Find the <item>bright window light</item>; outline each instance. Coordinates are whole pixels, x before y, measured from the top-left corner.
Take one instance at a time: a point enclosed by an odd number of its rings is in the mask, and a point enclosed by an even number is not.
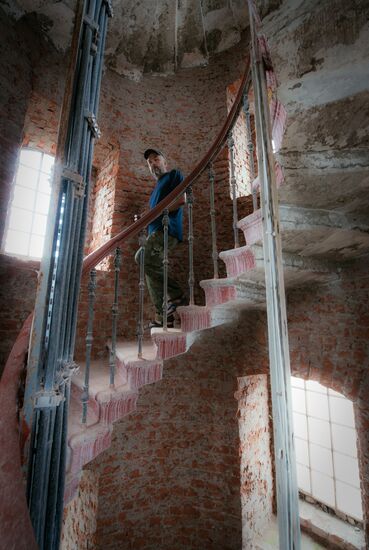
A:
[[[328,506],[333,509],[359,521],[363,519],[358,465],[353,403],[342,395],[315,382],[292,377],[292,401],[298,484],[300,491],[312,497],[317,501]]]
[[[46,233],[46,225],[51,193],[51,176],[55,157],[41,152],[29,149],[21,149],[19,166],[14,186],[13,197],[9,214],[4,249],[6,253],[38,259],[42,257],[44,241]]]

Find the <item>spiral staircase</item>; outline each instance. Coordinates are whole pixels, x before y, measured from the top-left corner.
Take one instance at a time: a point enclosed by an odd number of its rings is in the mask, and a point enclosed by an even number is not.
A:
[[[245,310],[266,310],[265,275],[262,216],[261,209],[256,209],[253,213],[238,221],[238,229],[243,232],[245,244],[219,253],[219,257],[225,264],[227,277],[204,280],[199,283],[205,294],[205,306],[192,305],[178,308],[181,324],[181,329],[152,329],[150,337],[144,340],[142,357],[138,357],[136,342],[118,341],[115,345],[115,386],[110,385],[108,356],[111,352],[112,345],[107,336],[107,359],[91,361],[88,394],[87,423],[81,423],[83,405],[81,399],[85,390],[84,363],[79,363],[80,371],[72,378],[70,406],[68,422],[67,474],[64,498],[66,504],[75,496],[82,468],[110,446],[114,423],[135,410],[140,388],[162,379],[164,361],[187,351],[206,329],[234,322]],[[365,255],[369,250],[368,194],[369,186],[369,157],[360,143],[353,152],[344,148],[331,152],[326,148],[318,151],[313,143],[310,149],[304,143],[300,150],[293,146],[292,134],[296,120],[307,124],[304,117],[311,116],[310,108],[305,106],[300,111],[296,109],[286,129],[287,143],[281,149],[284,121],[283,113],[277,108],[272,138],[279,144],[276,157],[284,172],[279,178],[280,214],[280,231],[282,236],[284,277],[287,290],[295,286],[318,284],[336,279],[343,264]],[[94,266],[129,235],[141,229],[155,212],[145,216],[130,229],[117,236],[107,245],[87,259],[86,271]],[[271,44],[287,66],[289,60],[278,30],[279,20],[273,19],[273,14],[265,19],[265,31],[270,30]],[[22,363],[27,349],[28,323],[13,351],[9,364]],[[334,98],[336,112],[341,108],[339,103],[351,95],[361,102],[359,85],[354,81],[343,97]],[[287,88],[295,80],[290,76],[284,79],[283,71],[278,76],[282,83],[282,97],[287,105],[293,103],[293,94],[288,95]],[[213,149],[214,155],[225,139],[237,110],[236,106],[219,141]],[[301,74],[299,89],[312,86],[310,75]],[[319,105],[321,109],[334,109],[327,99]],[[209,164],[210,155],[199,163],[201,170]],[[260,182],[256,177],[253,183],[255,192],[259,192]],[[324,177],[328,178],[326,184],[317,189],[316,178],[321,184]],[[349,164],[349,154],[359,159],[357,163]],[[199,171],[195,169],[190,179],[194,184]],[[188,179],[177,193],[182,193],[188,184]],[[234,104],[241,104],[242,90]],[[336,183],[341,178],[343,182],[338,191]],[[301,15],[296,7],[296,17]]]

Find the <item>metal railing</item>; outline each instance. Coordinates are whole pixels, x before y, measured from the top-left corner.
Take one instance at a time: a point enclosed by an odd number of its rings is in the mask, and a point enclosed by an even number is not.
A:
[[[227,119],[209,151],[190,174],[166,197],[154,208],[140,216],[135,216],[135,222],[125,229],[86,258],[83,267],[83,273],[91,271],[90,292],[90,299],[88,307],[88,334],[86,338],[86,364],[85,383],[82,399],[83,403],[82,422],[86,422],[88,399],[88,386],[92,338],[93,307],[96,283],[95,282],[94,267],[110,254],[115,253],[114,268],[115,272],[114,295],[112,310],[112,332],[109,358],[110,376],[110,388],[114,389],[114,373],[116,357],[119,280],[120,256],[120,248],[126,239],[134,235],[138,235],[139,247],[138,259],[139,269],[138,297],[137,340],[137,358],[143,358],[144,326],[145,261],[146,227],[162,214],[162,225],[164,250],[163,255],[163,278],[162,331],[168,331],[168,281],[169,263],[168,246],[169,206],[178,200],[181,195],[185,194],[188,219],[188,258],[189,262],[188,279],[188,293],[190,306],[195,304],[194,241],[193,211],[194,207],[194,197],[193,190],[200,175],[207,169],[209,178],[209,211],[211,231],[211,257],[215,278],[219,277],[217,242],[215,196],[215,180],[216,176],[214,166],[215,160],[224,147],[228,147],[230,167],[230,185],[232,200],[234,246],[239,247],[237,204],[237,186],[235,168],[233,129],[238,119],[245,98],[248,94],[251,82],[250,75],[250,63],[247,59],[246,69],[236,97]],[[254,165],[250,173],[254,175]],[[252,189],[252,181],[249,181],[250,189]]]

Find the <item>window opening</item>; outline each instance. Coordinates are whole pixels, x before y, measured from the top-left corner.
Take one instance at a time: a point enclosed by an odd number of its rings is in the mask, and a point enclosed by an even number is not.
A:
[[[327,388],[314,381],[306,381],[292,376],[291,380],[292,386],[293,418],[295,439],[298,485],[300,491],[337,512],[358,521],[363,521],[360,485],[353,403],[338,392]]]
[[[21,149],[19,164],[14,186],[11,206],[9,211],[7,228],[4,245],[4,251],[13,255],[38,259],[42,257],[51,193],[51,178],[54,161],[54,157],[42,152],[30,149]]]

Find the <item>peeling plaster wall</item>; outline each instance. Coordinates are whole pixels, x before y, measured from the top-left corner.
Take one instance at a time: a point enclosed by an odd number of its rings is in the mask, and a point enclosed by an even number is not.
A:
[[[84,470],[82,473],[77,495],[65,508],[60,546],[61,550],[91,550],[95,548],[96,518],[98,503],[99,475],[91,471]]]
[[[252,550],[255,537],[261,534],[271,519],[273,511],[273,485],[270,428],[269,413],[268,380],[266,375],[255,375],[238,378],[238,388],[237,392],[240,440],[241,470],[241,495],[242,517],[242,549],[247,550]]]

